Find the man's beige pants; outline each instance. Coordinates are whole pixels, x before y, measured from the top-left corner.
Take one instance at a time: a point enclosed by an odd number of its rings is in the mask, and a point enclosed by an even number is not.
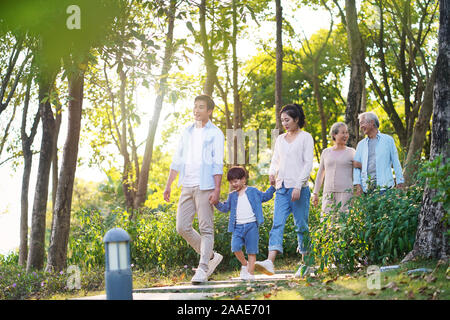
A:
[[[176,224],[177,231],[200,256],[199,267],[203,269],[206,273],[208,270],[208,263],[213,254],[214,236],[214,225],[213,218],[214,212],[213,207],[209,202],[209,196],[213,190],[200,190],[198,186],[196,187],[182,187],[182,189],[178,205]],[[198,216],[199,228],[200,234],[192,226],[196,212]]]

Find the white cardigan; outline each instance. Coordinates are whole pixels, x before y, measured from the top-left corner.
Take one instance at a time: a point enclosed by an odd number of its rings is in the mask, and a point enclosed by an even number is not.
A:
[[[276,175],[276,187],[277,189],[281,188],[283,181],[286,188],[295,188],[300,189],[304,186],[307,186],[313,164],[314,142],[310,133],[301,130],[293,141],[289,143],[285,140],[286,133],[279,135],[275,143],[274,151],[269,171],[269,175]]]

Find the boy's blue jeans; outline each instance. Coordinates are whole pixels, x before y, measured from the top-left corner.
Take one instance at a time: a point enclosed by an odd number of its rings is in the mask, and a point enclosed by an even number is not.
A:
[[[247,254],[257,254],[260,252],[258,251],[259,233],[258,226],[256,222],[250,222],[252,223],[237,224],[233,233],[231,242],[232,252],[237,252],[242,250],[242,246],[245,246]]]
[[[283,236],[285,224],[288,217],[292,212],[294,217],[295,231],[297,233],[298,247],[298,251],[302,254],[308,253],[307,247],[303,244],[304,237],[304,233],[309,231],[308,226],[308,222],[310,199],[310,191],[309,187],[303,187],[301,190],[300,199],[294,202],[291,199],[293,188],[285,188],[283,183],[281,188],[276,191],[276,195],[274,203],[274,208],[273,225],[269,235],[269,246],[268,250],[271,251],[276,250],[283,254]]]

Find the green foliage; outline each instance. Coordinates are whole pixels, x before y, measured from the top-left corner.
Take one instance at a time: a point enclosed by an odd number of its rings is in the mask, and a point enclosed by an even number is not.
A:
[[[383,265],[398,262],[413,248],[417,226],[417,219],[420,209],[423,191],[423,181],[406,190],[394,189],[389,189],[384,192],[376,191],[352,199],[348,212],[343,212],[334,207],[330,214],[321,221],[314,210],[310,223],[311,229],[312,259],[319,264],[321,269],[330,268],[333,264],[341,271],[352,271],[360,264],[365,266],[374,264]]]
[[[436,189],[436,195],[431,199],[435,202],[439,202],[442,203],[448,218],[448,213],[450,209],[450,201],[448,195],[450,192],[450,178],[449,174],[450,168],[450,162],[446,161],[447,162],[443,161],[443,156],[439,155],[432,161],[427,162],[424,167],[424,169],[419,175],[423,178],[428,178],[427,183],[428,187],[432,189]]]
[[[51,273],[43,271],[35,271],[27,273],[25,268],[18,266],[17,262],[18,258],[17,252],[6,257],[0,255],[0,300],[18,300],[34,298],[35,299],[45,298],[55,294],[66,293],[71,292],[76,289],[69,289],[68,282],[70,275],[63,271],[56,273]],[[81,290],[86,291],[104,289],[104,280],[103,271],[97,267],[91,270],[81,270],[80,279],[81,277]]]
[[[72,226],[69,242],[69,250],[68,265],[76,265],[88,270],[100,266],[104,266],[104,248],[103,237],[108,230],[115,227],[120,227],[127,231],[131,238],[131,255],[133,267],[142,270],[150,270],[155,269],[165,274],[171,270],[185,266],[197,267],[199,256],[176,231],[176,207],[172,204],[167,206],[165,211],[146,210],[141,212],[136,218],[130,221],[129,213],[118,210],[106,215],[97,210],[81,210],[75,213],[76,224]],[[227,232],[229,215],[215,211],[215,250],[221,253],[224,257],[224,262],[219,266],[223,269],[237,268],[239,263],[231,251],[231,233]],[[264,205],[265,222],[260,228],[260,253],[257,259],[262,259],[267,255],[268,237],[272,222],[273,204]],[[295,254],[297,243],[292,216],[286,221],[284,245],[286,258]],[[198,222],[195,218],[193,226],[198,230]]]
[[[438,155],[433,161],[429,161],[425,163],[424,168],[419,174],[419,178],[426,178],[427,184],[428,187],[435,190],[435,194],[432,199],[433,202],[442,203],[444,214],[443,220],[445,225],[446,233],[448,238],[450,235],[450,231],[448,227],[450,224],[450,201],[448,195],[450,191],[450,174],[449,176],[450,163],[443,160],[443,155]]]

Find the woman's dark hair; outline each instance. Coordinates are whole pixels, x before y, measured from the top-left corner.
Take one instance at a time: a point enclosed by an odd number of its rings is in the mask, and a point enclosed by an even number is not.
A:
[[[241,179],[245,177],[248,181],[248,174],[244,167],[239,166],[235,166],[231,168],[230,168],[227,174],[227,180],[230,181],[236,179]]]
[[[280,114],[285,113],[295,120],[298,119],[298,124],[299,128],[303,128],[305,124],[305,117],[304,112],[302,106],[301,106],[297,104],[288,104],[284,106],[280,112]]]

